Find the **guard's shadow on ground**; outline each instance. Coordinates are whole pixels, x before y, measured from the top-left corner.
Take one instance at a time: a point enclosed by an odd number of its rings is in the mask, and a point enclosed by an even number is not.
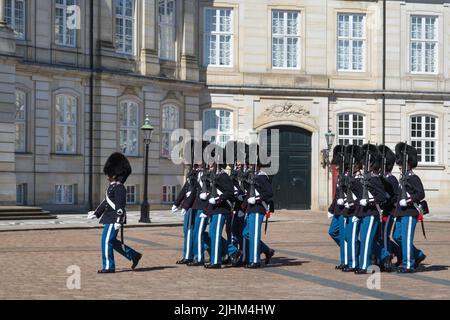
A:
[[[156,267],[147,267],[137,268],[133,270],[131,269],[127,269],[116,271],[116,273],[133,272],[146,272],[157,271],[166,269],[179,268],[176,266],[160,266]]]
[[[310,261],[301,261],[296,259],[284,257],[273,257],[268,265],[264,265],[264,268],[271,268],[289,266],[300,266],[304,264],[305,263],[310,263]]]
[[[450,266],[442,265],[421,265],[414,271],[417,273],[427,272],[440,271],[447,271]]]

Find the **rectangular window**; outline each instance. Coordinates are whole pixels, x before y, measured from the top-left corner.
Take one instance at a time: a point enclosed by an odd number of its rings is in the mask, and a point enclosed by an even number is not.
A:
[[[226,9],[206,8],[204,12],[204,62],[205,66],[232,66],[233,34],[233,9]]]
[[[68,12],[68,7],[71,6],[76,5],[76,0],[56,0],[55,9],[55,40],[56,44],[65,46],[74,47],[76,46],[76,29],[68,27],[68,21],[73,14],[76,14],[76,11]]]
[[[16,35],[17,39],[24,40],[25,38],[26,14],[25,4],[25,0],[5,0],[5,20],[8,25],[13,29]]]
[[[337,67],[339,71],[364,71],[365,65],[366,32],[365,31],[365,14],[338,14],[338,27],[337,60]]]
[[[159,58],[167,60],[175,60],[175,30],[176,32],[175,16],[176,8],[175,10],[176,0],[159,0]]]
[[[300,13],[295,11],[284,11],[274,10],[272,13],[272,64],[273,68],[281,68],[296,69],[300,67],[299,61],[300,49]]]
[[[162,110],[162,156],[169,157],[173,148],[174,144],[178,142],[171,139],[172,134],[174,130],[179,128],[179,114],[178,107],[171,105],[165,105]]]
[[[365,130],[364,115],[344,113],[346,114],[338,114],[338,144],[346,145],[353,144],[359,145],[363,145],[365,141]]]
[[[211,110],[207,110],[204,112],[203,125],[203,129],[205,134],[205,138],[212,143],[216,143],[223,147],[225,146],[227,142],[233,138],[233,114],[231,111],[216,109]]]
[[[16,102],[15,123],[16,130],[15,131],[15,152],[26,152],[26,123],[27,119],[26,96],[25,92],[18,90],[16,90],[15,94],[16,98]]]
[[[176,198],[176,193],[177,189],[176,186],[163,186],[162,189],[162,202],[165,203],[171,203],[175,202]]]
[[[72,185],[56,185],[55,190],[56,199],[56,203],[61,204],[74,204],[74,186]]]
[[[130,101],[120,103],[119,111],[120,133],[120,149],[123,154],[131,156],[137,156],[139,152],[138,148],[139,128],[139,109],[138,104]]]
[[[136,186],[132,185],[133,186],[127,186],[126,189],[126,203],[129,204],[136,204]]]
[[[75,97],[66,95],[59,95],[56,97],[55,118],[55,140],[56,146],[55,151],[58,153],[65,153],[72,154],[76,153],[77,123],[77,100]]]
[[[410,48],[410,68],[411,72],[429,73],[433,73],[437,72],[438,58],[438,18],[433,16],[411,16],[411,26],[410,35],[411,39]]]
[[[132,55],[134,54],[134,42],[135,24],[134,20],[135,6],[135,0],[115,0],[115,25],[116,23],[115,42],[117,52]]]
[[[410,123],[411,145],[417,149],[418,157],[418,162],[425,164],[432,164],[437,163],[437,118],[432,116],[413,116]]]

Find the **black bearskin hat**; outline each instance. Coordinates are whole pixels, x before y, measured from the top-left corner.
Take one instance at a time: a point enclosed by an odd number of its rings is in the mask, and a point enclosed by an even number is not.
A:
[[[393,169],[395,162],[396,159],[395,154],[388,146],[384,145],[379,145],[378,147],[379,153],[380,153],[382,157],[382,161],[385,161],[385,171],[387,172],[391,172]]]
[[[353,154],[353,164],[356,165],[362,165],[363,155],[362,149],[360,146],[356,145],[347,145],[345,151],[345,160],[346,168],[344,169],[348,170],[349,168],[350,161]]]
[[[333,150],[333,157],[331,163],[332,165],[336,165],[339,166],[343,165],[343,160],[345,156],[345,148],[347,148],[343,145],[336,145]]]
[[[401,142],[396,145],[395,149],[396,163],[397,165],[402,166],[405,153],[405,148],[408,160],[408,166],[412,169],[416,168],[418,164],[418,161],[417,150],[413,147],[405,143]]]
[[[368,159],[366,159],[370,156],[370,161],[368,170],[379,170],[381,167],[381,162],[382,160],[381,155],[378,150],[377,146],[372,144],[364,144],[362,147],[364,155],[363,162],[364,166],[365,165]]]
[[[114,178],[121,183],[124,184],[132,171],[131,166],[127,158],[123,154],[116,152],[111,155],[105,163],[103,171],[105,175],[111,178]]]

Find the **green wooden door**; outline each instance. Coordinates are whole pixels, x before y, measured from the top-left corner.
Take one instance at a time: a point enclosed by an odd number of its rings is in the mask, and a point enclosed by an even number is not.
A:
[[[280,144],[279,148],[280,164],[278,173],[272,177],[272,184],[274,191],[274,200],[276,209],[296,209],[309,210],[311,207],[311,132],[300,128],[289,126],[272,127],[271,129],[279,129],[280,137]]]

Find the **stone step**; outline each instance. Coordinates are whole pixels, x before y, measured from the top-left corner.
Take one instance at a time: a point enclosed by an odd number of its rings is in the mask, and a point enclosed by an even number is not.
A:
[[[0,215],[0,221],[8,221],[12,220],[16,221],[21,220],[44,220],[55,219],[58,217],[51,215],[32,216],[18,216],[10,217],[2,215]]]
[[[6,212],[6,213],[17,212],[43,212],[43,210],[42,209],[38,207],[12,206],[0,206],[0,214]]]
[[[0,220],[31,220],[52,219],[56,219],[57,217],[49,212],[37,207],[15,206],[0,206]]]

